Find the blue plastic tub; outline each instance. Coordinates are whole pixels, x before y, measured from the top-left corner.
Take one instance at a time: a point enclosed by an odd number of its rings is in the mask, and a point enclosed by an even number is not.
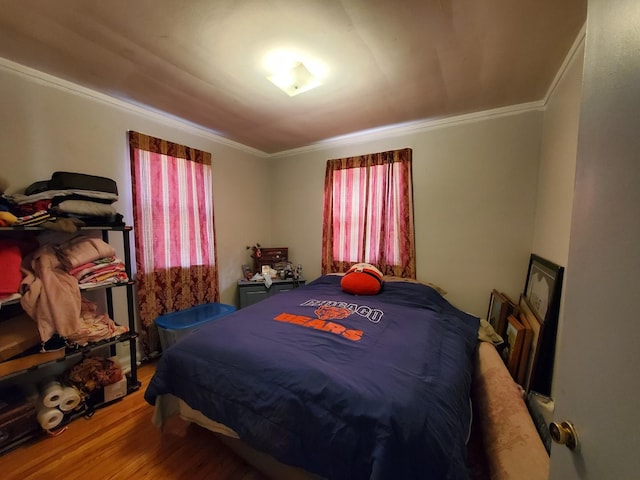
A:
[[[174,343],[181,337],[206,323],[220,318],[235,311],[236,307],[232,305],[217,303],[209,303],[199,305],[183,310],[162,315],[156,318],[154,322],[158,328],[161,345],[164,350]]]

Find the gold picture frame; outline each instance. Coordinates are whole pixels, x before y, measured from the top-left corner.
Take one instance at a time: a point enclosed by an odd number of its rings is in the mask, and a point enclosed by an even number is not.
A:
[[[509,315],[507,319],[507,324],[504,339],[505,343],[502,352],[503,359],[512,377],[516,380],[518,375],[518,370],[520,363],[522,348],[526,334],[524,325],[513,315]]]
[[[534,313],[525,296],[521,295],[519,303],[520,312],[521,316],[524,316],[531,329],[531,339],[529,351],[525,360],[525,370],[523,376],[522,386],[527,392],[531,389],[532,379],[537,372],[537,366],[539,358],[541,333],[542,329],[542,324]]]

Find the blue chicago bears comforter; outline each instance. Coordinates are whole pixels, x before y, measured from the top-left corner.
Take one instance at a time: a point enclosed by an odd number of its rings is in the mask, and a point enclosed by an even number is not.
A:
[[[209,418],[233,429],[243,441],[287,464],[298,466],[329,479],[467,479],[466,444],[471,418],[469,395],[479,319],[455,308],[429,286],[411,283],[385,283],[381,292],[374,296],[354,296],[341,291],[340,277],[328,275],[292,291],[280,293],[244,309],[208,323],[179,340],[165,351],[145,392],[145,399],[154,406],[157,396],[172,393]]]

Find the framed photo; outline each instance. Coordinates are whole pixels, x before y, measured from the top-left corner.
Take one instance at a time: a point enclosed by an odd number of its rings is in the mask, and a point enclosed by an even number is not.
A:
[[[538,373],[537,366],[539,358],[541,333],[543,324],[540,321],[534,314],[525,296],[521,295],[519,303],[520,311],[520,316],[526,320],[531,330],[531,341],[524,368],[522,386],[528,393],[532,382],[532,378]]]
[[[510,314],[514,313],[515,305],[511,299],[505,294],[493,289],[490,296],[489,306],[487,316],[487,320],[494,329],[496,333],[502,337],[504,336],[506,330],[507,318]]]
[[[531,254],[523,295],[524,299],[521,303],[523,307],[527,307],[540,324],[539,337],[535,348],[536,350],[527,387],[528,391],[534,391],[543,395],[550,396],[554,365],[557,329],[564,268],[535,254]]]
[[[519,321],[523,325],[525,333],[521,350],[516,381],[519,384],[526,390],[527,376],[529,372],[531,347],[533,334],[533,329],[526,315],[521,311],[518,316]],[[538,322],[535,318],[534,321]]]
[[[243,264],[242,267],[242,275],[245,280],[250,280],[253,275],[253,273],[250,268],[249,265],[245,264]]]
[[[495,289],[493,289],[490,296],[489,307],[487,315],[487,320],[498,335],[503,336],[505,331],[507,314],[507,300]]]
[[[549,310],[552,306],[555,297],[559,296],[562,282],[563,268],[535,254],[531,254],[528,271],[525,284],[524,294],[534,314],[543,322]]]
[[[505,345],[502,351],[502,355],[506,365],[513,378],[517,379],[520,360],[524,341],[526,333],[525,328],[514,315],[509,315],[507,319],[506,333],[504,338],[505,342]]]

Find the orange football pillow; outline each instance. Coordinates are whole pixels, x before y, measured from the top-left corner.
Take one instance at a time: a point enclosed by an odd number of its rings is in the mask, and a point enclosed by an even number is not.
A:
[[[379,293],[383,284],[383,274],[373,265],[366,263],[359,263],[352,266],[341,279],[341,287],[343,291],[356,295],[375,295]]]

